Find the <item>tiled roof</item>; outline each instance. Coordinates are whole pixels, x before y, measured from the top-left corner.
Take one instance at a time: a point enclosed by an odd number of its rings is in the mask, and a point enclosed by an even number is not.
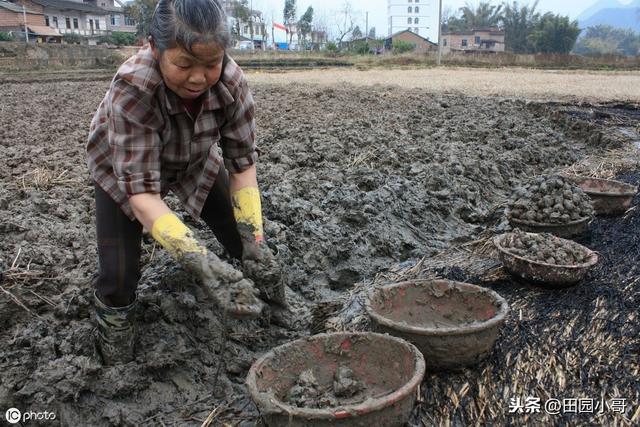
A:
[[[47,7],[54,9],[63,10],[73,10],[92,13],[104,15],[108,14],[108,12],[96,6],[87,4],[70,1],[62,0],[30,0],[34,3]]]
[[[56,30],[47,26],[42,26],[28,25],[28,29],[29,29],[31,33],[38,35],[51,36],[61,36],[61,34]]]
[[[23,6],[12,3],[5,1],[0,1],[0,8],[2,8],[10,10],[10,11],[22,13],[23,11],[22,7]],[[35,14],[40,14],[41,16],[41,13],[35,12],[28,9],[26,9],[27,14],[28,13]]]
[[[387,38],[387,40],[392,39],[401,34],[405,33],[409,33],[419,38],[420,38],[429,43],[432,45],[437,45],[437,44],[431,41],[426,38],[419,35],[412,31],[408,30],[402,30],[393,34]]]

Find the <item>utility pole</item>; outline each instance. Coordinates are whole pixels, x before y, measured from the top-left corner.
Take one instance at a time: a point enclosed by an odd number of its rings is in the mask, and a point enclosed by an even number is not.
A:
[[[365,36],[368,40],[369,29],[368,28],[368,19],[369,13],[367,10],[366,14],[366,18],[365,31]]]
[[[441,65],[442,49],[442,0],[439,0],[439,8],[438,29],[438,48],[437,65],[439,66]]]
[[[273,10],[272,8],[271,17],[271,43],[273,46],[274,51],[276,48],[276,32],[275,28],[273,24]]]
[[[26,12],[26,11],[24,4],[22,8],[23,10],[24,29],[25,33],[25,43],[28,44],[29,40],[27,23]]]
[[[253,5],[253,0],[251,0],[250,3],[250,11],[249,18],[251,29],[250,33],[251,39],[251,48],[253,54],[255,52],[254,35],[254,25],[253,14],[253,10],[252,3]]]
[[[368,20],[369,13],[367,10],[366,15],[365,33],[365,40],[368,48],[369,44],[369,37]]]

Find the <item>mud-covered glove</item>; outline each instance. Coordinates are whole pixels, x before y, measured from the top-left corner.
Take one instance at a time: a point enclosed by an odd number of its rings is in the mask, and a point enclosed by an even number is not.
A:
[[[265,300],[284,305],[286,303],[284,285],[282,277],[280,264],[264,240],[263,223],[261,208],[260,194],[258,188],[252,187],[246,187],[236,191],[232,195],[232,201],[234,216],[238,225],[238,230],[241,237],[243,248],[242,260],[245,275],[254,282],[260,291],[261,295]]]
[[[187,226],[174,213],[169,213],[160,217],[154,222],[151,233],[155,240],[167,250],[184,268],[197,276],[205,293],[230,314],[236,317],[258,317],[264,305],[258,297],[258,292],[249,281],[243,278],[242,273],[223,261],[196,240]]]

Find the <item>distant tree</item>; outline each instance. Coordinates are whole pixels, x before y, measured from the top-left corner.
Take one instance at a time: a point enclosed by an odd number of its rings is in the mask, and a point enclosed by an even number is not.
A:
[[[459,10],[454,12],[450,5],[443,8],[441,26],[442,24],[442,31],[446,32],[451,31],[459,31],[463,29],[464,25],[461,20],[457,15]]]
[[[297,9],[296,0],[285,0],[285,3],[283,13],[283,17],[286,28],[287,27],[289,34],[289,44],[291,44],[293,37],[293,30],[296,23]]]
[[[445,23],[443,27],[443,31],[464,31],[469,30],[467,23],[462,18],[455,16],[450,16]]]
[[[314,9],[314,17],[312,35],[313,48],[317,50],[321,49],[324,46],[328,39],[329,29],[330,25],[329,24],[328,12],[322,12],[318,13]]]
[[[131,46],[135,44],[136,40],[136,35],[128,32],[113,31],[110,36],[113,43],[118,46]]]
[[[442,31],[469,31],[475,29],[498,27],[502,19],[502,11],[503,5],[492,5],[491,2],[485,1],[475,6],[469,3],[455,12],[448,6],[443,9],[442,20]]]
[[[530,43],[529,37],[540,17],[536,10],[539,0],[536,0],[530,7],[528,4],[522,5],[517,1],[504,5],[502,20],[502,27],[505,32],[505,44],[506,50],[516,53],[530,53],[534,51],[533,47]]]
[[[351,39],[354,40],[360,38],[364,37],[363,36],[362,32],[359,26],[357,24],[351,33]]]
[[[0,32],[0,41],[13,41],[14,39],[13,35],[5,32]]]
[[[530,44],[536,53],[560,53],[567,54],[574,48],[577,39],[581,31],[576,20],[572,21],[566,16],[556,15],[548,11],[537,23],[528,38]]]
[[[250,37],[253,42],[253,28],[251,16],[251,11],[248,4],[248,0],[238,0],[235,4],[233,10],[233,16],[235,19],[235,27],[233,31],[238,39],[242,36],[242,25],[245,24],[249,25],[250,31]]]
[[[335,56],[339,50],[339,49],[336,43],[334,42],[327,42],[325,46],[326,51],[331,54]]]
[[[574,49],[574,53],[581,55],[588,56],[611,55],[620,55],[619,45],[617,41],[613,39],[589,38],[582,37],[577,43]]]
[[[341,10],[336,14],[335,19],[335,25],[337,32],[337,45],[340,50],[344,40],[356,27],[355,23],[354,14],[353,8],[350,1],[346,0],[343,4]]]
[[[415,44],[401,40],[393,40],[392,46],[392,50],[394,54],[399,54],[407,52],[412,51],[416,48]]]
[[[377,28],[373,27],[369,30],[368,37],[371,39],[375,39],[376,37],[376,29]]]
[[[149,30],[154,11],[158,0],[133,0],[124,6],[123,10],[124,14],[134,19],[136,23],[137,32],[138,36],[145,37],[149,34]]]
[[[469,2],[459,10],[461,15],[460,20],[461,20],[460,24],[463,25],[465,30],[470,30],[474,29],[495,27],[499,24],[502,18],[501,11],[504,5],[493,5],[489,2],[480,2],[477,7],[474,8]]]
[[[314,10],[312,6],[309,6],[298,22],[297,25],[298,31],[304,43],[306,43],[307,36],[312,32],[312,26]]]
[[[350,46],[349,50],[359,55],[366,55],[370,53],[370,48],[368,44],[365,40],[358,40],[354,42]]]
[[[631,30],[616,28],[606,25],[600,25],[587,28],[582,36],[577,43],[574,49],[575,53],[583,55],[595,55],[614,54],[632,56],[640,55],[640,34]]]
[[[448,32],[457,31],[466,31],[467,27],[466,23],[460,18],[454,15],[446,17],[446,21],[443,17],[443,24],[442,31]]]
[[[78,34],[74,33],[66,33],[62,35],[62,41],[67,44],[82,44],[85,39],[84,37]]]

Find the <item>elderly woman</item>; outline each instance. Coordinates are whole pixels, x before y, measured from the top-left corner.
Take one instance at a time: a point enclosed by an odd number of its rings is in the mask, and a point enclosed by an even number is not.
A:
[[[277,264],[264,242],[260,197],[256,176],[257,149],[255,142],[254,103],[242,70],[226,53],[229,37],[225,14],[217,0],[160,0],[154,13],[149,34],[150,46],[126,61],[118,70],[92,121],[87,147],[88,165],[95,183],[97,241],[98,245],[99,273],[95,283],[95,300],[98,325],[98,345],[105,363],[121,363],[133,360],[135,336],[133,320],[140,269],[141,239],[143,227],[178,261],[207,285],[234,284],[235,297],[225,298],[213,292],[216,302],[233,315],[258,316],[263,306],[251,282],[242,279],[242,274],[220,260],[195,239],[190,231],[161,198],[171,191],[179,198],[187,212],[194,218],[202,218],[232,257],[242,259],[245,269],[260,286],[261,279],[278,281]]]

